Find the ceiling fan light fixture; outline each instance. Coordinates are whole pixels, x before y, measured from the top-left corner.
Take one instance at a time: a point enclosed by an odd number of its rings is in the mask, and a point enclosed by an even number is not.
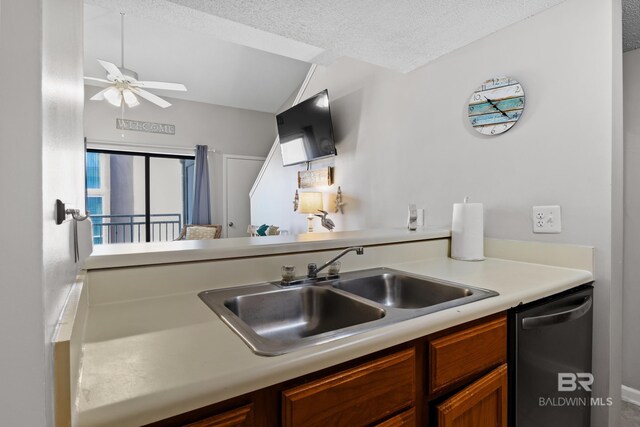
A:
[[[88,81],[93,81],[101,83],[111,84],[112,86],[99,92],[90,99],[93,100],[106,100],[111,104],[117,107],[123,107],[124,112],[124,105],[130,108],[134,107],[140,104],[138,96],[162,108],[171,107],[171,103],[143,89],[155,89],[175,91],[187,91],[186,87],[182,84],[178,83],[150,81],[138,81],[138,75],[135,71],[125,68],[124,63],[124,12],[121,12],[121,63],[120,67],[108,61],[97,59],[98,63],[104,68],[107,74],[107,79],[88,77],[84,79]]]
[[[120,91],[117,87],[113,86],[108,89],[108,90],[104,92],[104,98],[111,104],[117,107],[120,107],[122,102],[122,95]]]
[[[139,105],[140,104],[137,98],[130,89],[125,89],[121,92],[125,102],[129,108],[132,108]]]

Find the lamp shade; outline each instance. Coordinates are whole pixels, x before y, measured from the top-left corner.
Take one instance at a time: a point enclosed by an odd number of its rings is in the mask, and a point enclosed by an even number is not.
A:
[[[111,104],[117,107],[121,106],[122,99],[122,95],[120,91],[116,87],[112,86],[108,90],[104,92],[104,98]]]
[[[318,192],[302,192],[299,196],[299,212],[303,214],[314,214],[323,209],[323,197],[322,193]]]

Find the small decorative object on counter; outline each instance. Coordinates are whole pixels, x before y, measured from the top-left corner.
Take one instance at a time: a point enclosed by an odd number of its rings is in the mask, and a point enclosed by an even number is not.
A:
[[[340,261],[336,261],[332,263],[331,263],[329,267],[328,268],[328,274],[331,275],[338,275],[340,271],[341,267],[341,263]]]
[[[329,218],[328,217],[328,212],[323,210],[319,210],[322,214],[323,215],[317,214],[314,215],[321,218],[321,225],[328,230],[332,232],[335,227],[335,223]]]
[[[413,231],[417,230],[417,210],[416,205],[412,204],[410,204],[408,208],[408,230]]]
[[[296,188],[293,204],[293,210],[295,213],[298,209],[299,203],[299,196],[298,191]]]
[[[479,261],[484,260],[484,253],[483,214],[483,207],[482,203],[468,203],[469,198],[465,196],[464,203],[457,203],[453,205],[453,212],[451,238],[451,257],[455,259],[467,261]]]
[[[334,213],[338,213],[339,212],[344,215],[343,208],[343,207],[346,203],[343,202],[342,195],[341,187],[339,185],[337,192],[335,202],[335,209]]]
[[[295,266],[282,266],[281,271],[282,277],[282,281],[285,282],[290,282],[295,279]]]

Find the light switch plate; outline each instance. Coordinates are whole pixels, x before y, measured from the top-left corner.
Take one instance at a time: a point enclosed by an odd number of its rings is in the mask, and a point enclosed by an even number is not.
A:
[[[554,205],[550,206],[534,206],[532,211],[533,233],[561,233],[561,209],[559,205]]]

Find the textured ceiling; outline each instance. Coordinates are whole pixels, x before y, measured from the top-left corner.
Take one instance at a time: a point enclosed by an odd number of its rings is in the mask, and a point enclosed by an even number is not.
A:
[[[134,16],[214,35],[221,39],[308,62],[327,63],[339,56],[347,56],[402,72],[408,72],[440,56],[564,1],[560,0],[409,0],[399,1],[377,0],[319,0],[311,1],[289,0],[84,0],[88,3],[113,10],[124,10]]]
[[[187,85],[188,92],[152,90],[157,95],[260,111],[275,113],[302,81],[309,68],[309,63],[272,53],[268,50],[294,52],[299,58],[309,60],[320,53],[321,49],[290,44],[285,40],[272,41],[270,49],[266,46],[247,47],[221,38],[209,31],[204,31],[194,24],[194,19],[189,21],[197,31],[160,21],[141,18],[127,9],[125,28],[125,66],[137,72],[141,80],[178,82]],[[118,9],[109,9],[85,3],[85,75],[104,78],[105,72],[95,59],[102,59],[120,65],[120,15]],[[245,32],[235,31],[240,36]]]
[[[292,59],[296,75],[307,66],[299,62],[327,64],[340,56],[347,56],[402,72],[408,72],[438,57],[564,1],[560,0],[405,0],[401,2],[378,0],[317,0],[310,2],[289,0],[85,0],[88,12],[86,58],[87,70],[102,73],[90,59],[102,56],[117,63],[119,42],[118,11],[127,11],[128,21],[138,20],[137,40],[140,51],[149,51],[150,55],[136,54],[133,37],[127,38],[128,64],[140,72],[143,78],[187,82],[192,89],[183,97],[206,102],[233,105],[273,112],[276,99],[283,97],[274,93],[283,83],[274,84],[255,75],[270,69],[272,63],[248,60],[232,63],[237,56],[249,56],[251,49],[285,57],[280,63],[283,67],[274,66],[283,81],[287,78],[286,58]],[[623,0],[624,51],[640,48],[640,0]],[[269,102],[245,102],[261,92],[248,90],[243,101],[223,100],[212,95],[226,92],[219,87],[242,87],[252,82],[259,81],[261,90],[270,87],[274,89]],[[207,56],[229,59],[226,69],[234,69],[237,79],[225,82],[218,78],[225,69],[224,63],[205,60]],[[146,73],[164,69],[167,77]],[[111,17],[101,17],[100,9],[112,12]],[[230,52],[232,45],[240,45],[237,55]],[[209,88],[200,88],[203,81],[208,81]],[[245,71],[253,64],[254,75]],[[211,74],[212,64],[220,72]]]
[[[640,48],[640,0],[623,0],[623,39],[624,51],[634,50],[635,49]]]
[[[289,0],[166,0],[172,3],[244,24],[257,29],[270,32],[342,55],[358,59],[402,72],[408,72],[436,58],[562,2],[564,0],[409,0],[399,1],[377,0],[319,0],[311,1]]]

